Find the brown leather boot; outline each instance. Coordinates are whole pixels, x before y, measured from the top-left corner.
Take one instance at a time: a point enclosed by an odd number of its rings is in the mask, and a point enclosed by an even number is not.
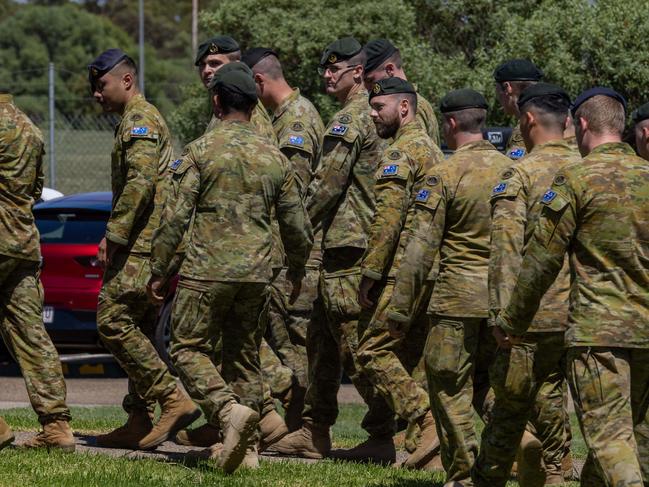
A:
[[[227,473],[231,473],[235,471],[245,458],[249,445],[250,440],[257,428],[259,421],[259,414],[255,411],[247,407],[232,401],[223,408],[219,415],[223,437],[223,445],[217,460],[217,465]]]
[[[283,419],[275,410],[272,410],[263,416],[260,421],[259,424],[261,435],[259,450],[263,452],[267,447],[275,443],[288,434],[288,429]]]
[[[184,429],[179,431],[174,438],[174,442],[180,445],[188,446],[209,447],[217,443],[222,441],[220,429],[208,423],[190,430],[188,429]]]
[[[187,427],[201,415],[200,411],[190,399],[177,387],[172,393],[160,401],[161,409],[161,414],[159,420],[153,427],[149,434],[139,441],[139,448],[143,450],[149,450],[153,449],[171,437],[173,437],[177,431]]]
[[[305,422],[302,428],[292,433],[290,433],[277,442],[270,446],[266,451],[279,453],[285,455],[302,457],[314,459],[319,459],[323,458],[329,454],[331,450],[331,441],[329,431],[329,426],[312,424],[313,423]]]
[[[516,460],[518,465],[518,481],[520,485],[527,487],[544,487],[546,479],[546,472],[543,460],[543,451],[541,442],[533,435],[529,432],[525,431],[522,438],[517,454]]]
[[[71,429],[67,420],[53,420],[43,425],[43,429],[37,435],[21,445],[24,448],[48,448],[46,449],[56,448],[66,452],[74,452],[75,448],[75,440]]]
[[[15,438],[13,433],[9,426],[5,421],[4,418],[0,417],[0,449],[2,449],[9,445],[13,442]]]
[[[417,421],[421,431],[418,445],[416,449],[407,459],[404,463],[404,467],[419,469],[430,462],[435,456],[439,454],[440,448],[440,444],[436,428],[435,421],[430,410]]]
[[[329,455],[332,458],[350,461],[365,462],[389,465],[395,463],[396,459],[396,449],[392,437],[374,437],[370,436],[367,440],[356,446],[350,449],[346,449],[332,450]]]
[[[102,435],[96,437],[96,445],[100,447],[109,448],[137,449],[140,440],[150,433],[153,427],[151,414],[146,410],[133,410],[130,414],[125,424],[106,434]]]

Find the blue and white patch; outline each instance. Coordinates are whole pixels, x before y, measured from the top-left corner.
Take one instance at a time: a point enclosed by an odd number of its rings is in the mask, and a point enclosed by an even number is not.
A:
[[[551,190],[548,190],[544,195],[542,199],[543,204],[548,204],[552,202],[556,197],[557,193]]]
[[[170,169],[175,171],[180,165],[182,161],[181,159],[175,159],[170,165]]]
[[[134,136],[146,136],[150,133],[148,127],[142,126],[138,126],[140,127],[133,127],[131,131],[131,135]]]
[[[494,195],[500,194],[506,191],[507,187],[507,183],[503,182],[501,182],[493,188],[492,193]]]
[[[523,157],[526,153],[525,149],[519,148],[518,148],[511,151],[510,150],[509,157],[512,159],[519,159]]]
[[[430,191],[425,189],[421,189],[417,194],[416,199],[417,202],[421,202],[423,203],[427,202],[428,199],[430,195]]]
[[[292,145],[299,146],[301,147],[304,146],[304,138],[301,136],[294,135],[290,135],[288,139],[288,143]]]
[[[398,174],[399,165],[394,164],[396,165],[388,165],[384,166],[382,172],[382,176],[387,176],[394,175]]]
[[[340,136],[344,135],[347,131],[348,127],[344,125],[340,125],[336,124],[338,125],[333,125],[330,130],[331,135],[336,135]]]

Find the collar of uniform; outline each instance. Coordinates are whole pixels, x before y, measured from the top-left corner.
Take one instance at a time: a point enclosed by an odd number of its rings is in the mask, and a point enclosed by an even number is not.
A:
[[[536,145],[529,154],[545,150],[545,149],[555,147],[559,147],[566,150],[570,150],[570,147],[567,142],[563,139],[557,139],[540,144]]]
[[[368,102],[369,94],[368,92],[363,86],[356,91],[350,94],[343,105],[346,106],[358,100],[361,100],[369,106],[369,100]]]
[[[483,139],[478,141],[469,142],[457,148],[455,152],[474,150],[498,150],[488,141]]]
[[[599,153],[615,153],[622,154],[637,155],[633,149],[629,144],[622,142],[611,142],[602,144],[596,147],[591,151],[589,155]]]
[[[12,103],[13,101],[13,96],[10,94],[0,94],[0,103]]]
[[[124,109],[123,116],[134,107],[141,102],[145,100],[143,95],[141,93],[137,93],[139,94],[134,95],[126,104]]]
[[[417,120],[413,120],[400,127],[394,137],[394,141],[405,135],[418,130],[421,130],[421,127]]]
[[[300,93],[299,88],[294,88],[291,94],[282,101],[275,111],[273,115],[275,119],[279,118],[286,110],[291,103],[295,101],[299,97]]]

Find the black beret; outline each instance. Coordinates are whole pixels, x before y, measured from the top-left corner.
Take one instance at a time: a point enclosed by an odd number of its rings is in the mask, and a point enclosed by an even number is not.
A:
[[[568,108],[571,102],[570,98],[567,92],[557,85],[546,83],[537,83],[526,88],[520,95],[517,103],[519,110],[529,101],[536,98],[553,96],[562,99]]]
[[[277,53],[273,50],[269,48],[259,47],[255,48],[251,48],[243,53],[241,61],[245,64],[252,69],[256,64],[264,58],[270,55],[278,57]]]
[[[454,90],[445,95],[440,102],[440,111],[444,113],[457,111],[472,108],[481,108],[486,110],[488,106],[487,102],[483,95],[476,91],[471,89],[460,89],[458,90]]]
[[[397,77],[389,77],[376,82],[369,93],[369,97],[370,101],[373,97],[393,94],[406,93],[417,94],[412,84],[405,80]]]
[[[368,42],[363,48],[366,55],[365,70],[366,73],[370,73],[378,68],[398,50],[388,39],[376,39]]]
[[[217,87],[222,87],[245,96],[255,101],[258,99],[257,95],[256,84],[254,80],[252,71],[248,66],[241,62],[231,62],[220,68],[214,75],[208,88],[213,91]]]
[[[198,66],[203,57],[209,54],[225,54],[238,51],[240,50],[239,44],[232,38],[228,36],[216,36],[206,41],[199,46],[196,54],[195,65]]]
[[[606,96],[614,99],[621,103],[626,113],[626,100],[622,95],[610,88],[604,87],[596,87],[586,90],[579,95],[578,95],[573,104],[571,110],[574,119],[576,112],[581,105],[589,99],[595,96]]]
[[[493,75],[496,82],[513,81],[538,81],[542,79],[544,75],[541,69],[537,67],[534,63],[526,59],[513,59],[503,63],[496,68]]]
[[[634,124],[641,122],[645,120],[649,119],[649,103],[645,103],[632,112],[632,120]]]
[[[89,80],[91,85],[119,63],[129,57],[121,49],[113,48],[105,51],[88,65],[89,75]]]
[[[345,37],[337,40],[327,46],[323,52],[320,63],[320,66],[324,66],[328,64],[333,64],[340,61],[349,59],[356,55],[361,51],[362,47],[358,41],[352,37]]]

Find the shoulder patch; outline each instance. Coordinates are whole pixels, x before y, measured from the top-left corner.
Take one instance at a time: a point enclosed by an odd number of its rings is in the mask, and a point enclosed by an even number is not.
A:
[[[430,190],[424,189],[420,189],[422,190],[419,190],[415,199],[415,201],[422,203],[424,203],[428,201],[430,194]]]
[[[514,159],[514,160],[522,158],[526,154],[526,150],[521,148],[517,148],[512,150],[508,153],[509,158]]]
[[[548,204],[549,204],[556,198],[557,194],[555,191],[549,190],[543,195],[542,199],[542,203],[547,205]]]
[[[302,131],[304,130],[304,126],[300,121],[296,121],[291,125],[291,129],[294,131]]]
[[[349,114],[342,114],[338,119],[339,122],[343,124],[348,124],[352,122],[352,116]]]
[[[504,182],[501,182],[493,188],[492,193],[492,195],[496,195],[504,193],[506,191],[508,183]]]
[[[149,128],[145,126],[136,126],[131,129],[131,136],[136,137],[141,137],[148,136],[149,134]]]
[[[393,150],[388,153],[388,158],[392,160],[397,160],[402,157],[402,152],[398,150]]]
[[[348,128],[348,126],[335,124],[336,125],[333,125],[329,131],[330,135],[342,136],[347,132]]]
[[[295,146],[302,147],[304,146],[304,137],[296,135],[289,135],[288,139],[288,143]]]
[[[382,177],[395,175],[398,174],[399,166],[400,165],[394,164],[390,164],[392,165],[387,165],[383,166],[383,168],[381,174]]]
[[[170,169],[174,171],[181,165],[182,161],[181,159],[177,159],[170,163]]]
[[[512,169],[508,169],[504,171],[502,175],[501,174],[502,179],[509,179],[514,175],[514,171]]]
[[[554,184],[558,186],[562,185],[566,183],[566,178],[564,175],[560,174],[556,176],[555,177],[553,183]]]
[[[428,176],[426,179],[426,184],[430,186],[436,186],[438,183],[439,185],[439,177],[435,176]]]

